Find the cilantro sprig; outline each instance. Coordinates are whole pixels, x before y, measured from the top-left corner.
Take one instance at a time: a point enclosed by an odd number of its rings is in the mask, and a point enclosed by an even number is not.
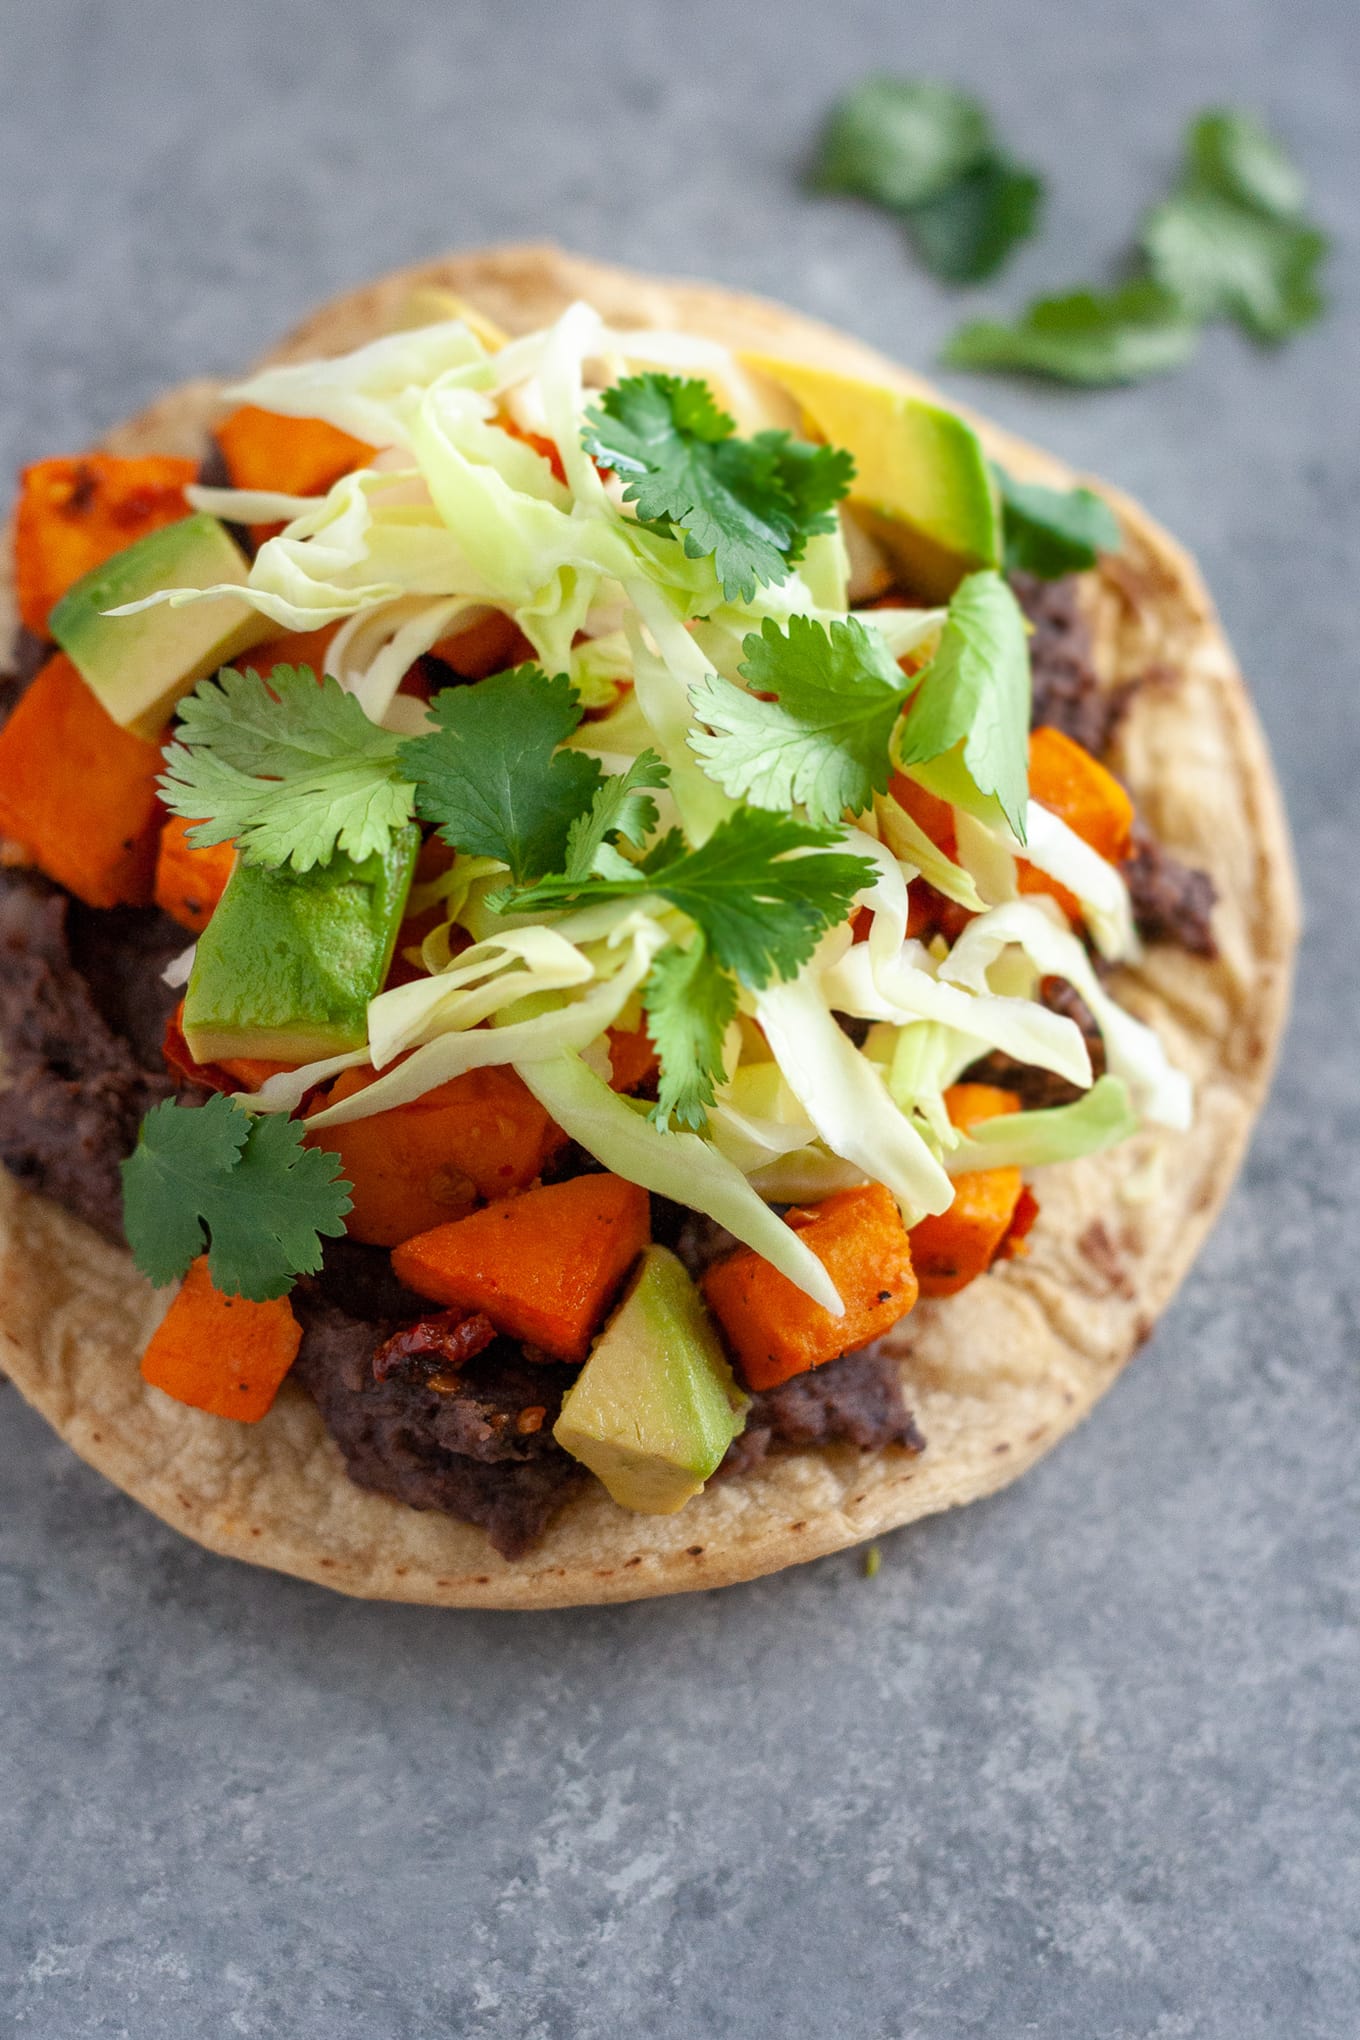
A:
[[[1232,318],[1257,340],[1276,344],[1317,317],[1324,307],[1316,275],[1328,247],[1327,237],[1303,218],[1305,188],[1302,178],[1278,144],[1251,114],[1215,109],[1193,120],[1186,135],[1185,160],[1176,190],[1143,223],[1142,246],[1152,274],[1197,319]]]
[[[494,857],[508,867],[511,882],[486,897],[493,912],[551,913],[604,900],[657,897],[687,916],[694,933],[660,952],[642,990],[661,1064],[657,1118],[701,1127],[722,1075],[722,1040],[737,1007],[739,984],[755,989],[798,973],[825,931],[845,918],[858,891],[874,878],[869,861],[835,851],[842,832],[758,808],[738,810],[695,849],[674,829],[653,840],[660,816],[654,795],[669,782],[666,763],[647,749],[623,773],[604,775],[595,759],[561,747],[581,721],[581,707],[565,679],[524,667],[436,697],[436,730],[403,746],[400,763],[416,783],[418,810],[457,852]]]
[[[783,631],[772,618],[744,639],[742,672],[757,692],[747,692],[714,674],[691,690],[692,707],[701,726],[689,740],[705,771],[730,794],[772,810],[803,804],[814,823],[837,822],[845,811],[861,813],[889,783],[891,737],[912,686],[877,635],[853,617],[826,627],[810,617],[794,616]]]
[[[321,1238],[342,1236],[351,1197],[336,1154],[302,1146],[303,1127],[279,1114],[251,1118],[224,1096],[216,1095],[192,1110],[164,1101],[145,1116],[134,1153],[122,1164],[125,1233],[139,1269],[158,1287],[178,1280],[206,1247],[212,1284],[221,1292],[261,1301],[287,1294],[297,1275],[318,1272],[322,1262]]]
[[[948,341],[940,357],[947,365],[966,369],[1016,371],[1092,387],[1133,383],[1183,365],[1198,345],[1199,326],[1175,294],[1149,278],[1138,278],[1108,293],[1080,290],[1036,300],[1012,323],[986,319],[965,323]]]
[[[738,994],[735,980],[714,958],[701,931],[687,945],[671,944],[657,956],[642,991],[650,1036],[657,1049],[660,1065],[655,1121],[665,1127],[673,1121],[692,1131],[703,1127],[716,1095],[716,1085],[724,1080],[723,1044],[726,1031],[737,1012]]]
[[[842,97],[833,108],[824,130],[811,180],[816,190],[851,193],[868,199],[903,219],[922,264],[949,283],[975,283],[1001,269],[1013,249],[1035,230],[1043,198],[1042,179],[1013,160],[996,139],[989,116],[975,99],[951,85],[926,79],[872,75]]]
[[[470,685],[442,690],[432,702],[435,730],[400,746],[400,762],[415,784],[418,811],[450,847],[467,855],[495,857],[506,864],[516,884],[563,867],[571,825],[590,805],[603,775],[598,761],[584,753],[558,749],[579,725],[583,709],[566,675],[549,676],[528,663]]]
[[[1008,573],[1023,571],[1042,579],[1054,579],[1095,566],[1100,552],[1117,552],[1122,545],[1119,523],[1106,501],[1084,486],[1065,491],[1020,482],[1002,467],[993,465],[1003,511],[1005,568]]]
[[[1079,290],[1034,301],[1012,323],[979,319],[959,328],[944,349],[944,362],[963,368],[1028,372],[1088,386],[1135,382],[1179,366],[1193,354],[1204,322],[1232,318],[1257,340],[1276,344],[1314,320],[1325,307],[1317,276],[1329,245],[1326,235],[1304,217],[1304,182],[1284,151],[1254,116],[1240,110],[1210,109],[1189,123],[1180,178],[1170,196],[1147,214],[1140,233],[1141,264],[1127,282],[1110,291]]]
[[[756,990],[797,974],[825,932],[846,918],[858,892],[874,881],[874,867],[868,860],[835,850],[843,832],[751,806],[723,820],[704,844],[690,849],[679,830],[668,831],[634,861],[609,840],[595,850],[591,871],[578,854],[575,869],[488,896],[489,907],[517,913],[550,912],[607,900],[657,897],[689,918],[694,931],[688,939],[669,944],[656,958],[641,991],[661,1069],[656,1120],[700,1129],[723,1076],[722,1040],[737,1009],[739,985]],[[620,774],[596,795],[596,820],[604,804],[637,797]]]
[[[888,784],[893,765],[927,764],[957,750],[963,770],[978,795],[993,797],[1022,841],[1026,799],[1030,673],[1024,623],[1014,597],[999,573],[984,571],[965,577],[951,599],[936,655],[920,674],[904,675],[876,636],[854,617],[827,627],[808,617],[794,617],[783,632],[773,620],[745,638],[742,672],[758,692],[748,694],[715,676],[692,691],[695,713],[706,727],[691,742],[705,770],[729,793],[773,810],[801,803],[815,822],[832,822],[844,812],[861,813]]]
[[[874,868],[868,860],[833,850],[842,837],[839,828],[818,827],[789,815],[753,807],[741,809],[722,821],[703,845],[691,849],[677,829],[666,833],[634,864],[619,855],[606,872],[591,876],[552,875],[533,886],[492,896],[503,910],[526,913],[630,897],[658,896],[693,920],[717,964],[754,989],[794,975],[809,958],[822,934],[847,916],[856,893],[873,881]]]
[[[681,534],[687,557],[712,556],[726,598],[750,601],[759,585],[783,582],[802,556],[810,536],[835,529],[833,506],[847,493],[855,471],[852,457],[842,450],[810,445],[782,431],[766,430],[747,440],[736,436],[735,420],[720,410],[703,381],[652,372],[626,378],[606,391],[588,415],[582,444],[599,465],[613,469],[625,481],[624,500],[635,505],[638,519],[664,535]]]
[[[402,739],[370,722],[356,698],[327,676],[320,683],[307,667],[275,666],[266,682],[257,672],[224,669],[180,702],[178,740],[167,749],[160,786],[163,802],[173,812],[198,824],[187,833],[196,848],[234,840],[248,862],[276,866],[290,863],[301,872],[328,861],[337,848],[358,861],[385,848],[391,834],[410,819],[414,788],[396,766]]]
[[[1025,623],[1014,596],[1001,575],[982,571],[966,577],[952,596],[936,655],[922,675],[895,743],[897,762],[904,768],[945,758],[956,750],[965,773],[978,793],[995,798],[1016,837],[1024,843],[1028,787],[1028,736],[1031,696],[1030,666]]]

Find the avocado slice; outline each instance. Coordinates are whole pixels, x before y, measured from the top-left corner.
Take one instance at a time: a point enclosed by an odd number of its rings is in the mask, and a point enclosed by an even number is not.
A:
[[[152,742],[159,737],[178,697],[244,650],[278,632],[278,625],[238,598],[225,597],[175,608],[165,604],[122,618],[105,612],[166,588],[208,588],[223,583],[244,584],[250,562],[218,519],[199,513],[153,531],[79,579],[51,612],[50,631],[115,722]]]
[[[849,449],[857,463],[850,504],[900,568],[909,586],[930,601],[944,601],[968,572],[1000,565],[1002,544],[1000,514],[994,480],[977,436],[964,420],[951,411],[886,386],[808,364],[749,353],[740,357],[747,367],[772,380],[796,399],[812,429],[829,443]]]
[[[553,1432],[557,1443],[593,1470],[618,1505],[643,1513],[674,1514],[702,1487],[744,1425],[747,1400],[738,1389],[697,1289],[676,1256],[661,1246],[647,1247],[628,1291],[597,1341],[564,1402]]]
[[[409,891],[420,841],[418,828],[410,824],[394,834],[387,850],[357,862],[337,851],[328,864],[303,872],[238,863],[198,945],[185,999],[183,1030],[191,1055],[202,1063],[245,1057],[300,1063],[361,1047],[367,1039],[367,1007],[385,980]]]

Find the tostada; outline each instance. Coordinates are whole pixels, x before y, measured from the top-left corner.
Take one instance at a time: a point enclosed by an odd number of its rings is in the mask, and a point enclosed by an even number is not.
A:
[[[1137,506],[969,415],[853,339],[773,304],[524,247],[457,256],[385,279],[320,311],[243,384],[179,389],[90,452],[26,469],[12,526],[13,657],[0,740],[0,1312],[5,1370],[78,1452],[160,1516],[212,1548],[371,1597],[512,1608],[631,1598],[737,1581],[841,1547],[1004,1485],[1077,1423],[1155,1322],[1225,1198],[1264,1092],[1286,1010],[1297,906],[1281,802],[1243,684],[1192,562]]]

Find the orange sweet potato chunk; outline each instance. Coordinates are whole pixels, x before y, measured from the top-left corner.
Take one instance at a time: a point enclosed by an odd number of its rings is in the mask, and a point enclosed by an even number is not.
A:
[[[912,1256],[923,1296],[950,1296],[987,1271],[1013,1232],[1025,1190],[1020,1170],[1014,1166],[965,1173],[954,1179],[955,1198],[947,1211],[920,1221],[911,1231]],[[951,1122],[965,1132],[985,1120],[1020,1110],[1016,1095],[995,1086],[965,1083],[950,1087],[944,1095]],[[1037,1204],[1030,1198],[1033,1209],[1024,1230],[1037,1214]]]
[[[283,633],[250,649],[237,662],[240,668],[256,671],[266,679],[276,665],[309,667],[319,679],[324,676],[329,647],[340,626],[334,622],[310,632]]]
[[[492,611],[437,642],[432,649],[435,657],[441,660],[462,678],[473,680],[513,667],[536,656],[532,645],[510,618],[498,611]]]
[[[1107,861],[1119,864],[1129,853],[1134,810],[1128,793],[1103,764],[1063,732],[1043,725],[1032,732],[1029,741],[1029,787],[1031,795]],[[1045,894],[1055,899],[1074,926],[1081,923],[1082,913],[1079,899],[1057,880],[1022,859],[1017,864],[1017,883],[1021,894]]]
[[[1023,1188],[1021,1172],[1015,1166],[962,1174],[954,1179],[955,1197],[947,1212],[923,1219],[911,1231],[912,1254],[922,1294],[931,1297],[951,1296],[989,1269],[1008,1235]]]
[[[913,1308],[918,1294],[908,1237],[892,1195],[883,1185],[871,1184],[835,1193],[817,1206],[790,1212],[786,1217],[827,1269],[846,1307],[844,1317],[836,1318],[748,1248],[711,1267],[702,1281],[705,1298],[722,1328],[749,1387],[765,1389],[865,1345],[880,1336]]]
[[[247,405],[239,408],[214,429],[233,487],[245,490],[268,491],[299,496],[324,495],[339,477],[369,463],[376,450],[366,443],[321,420],[285,416]]]
[[[195,935],[202,932],[222,895],[235,863],[235,848],[230,842],[199,849],[188,842],[188,832],[196,823],[175,815],[166,819],[159,841],[154,882],[154,903]]]
[[[258,1422],[268,1412],[298,1351],[302,1333],[287,1298],[258,1302],[217,1292],[211,1281],[206,1256],[193,1261],[182,1286],[145,1351],[141,1365],[142,1378],[175,1399],[209,1413],[247,1423]]]
[[[116,725],[67,657],[58,652],[41,668],[0,733],[0,834],[23,846],[37,867],[91,906],[144,905],[151,900],[161,817],[156,782],[161,769],[161,748]]]
[[[353,1188],[347,1228],[351,1236],[371,1244],[392,1247],[468,1213],[481,1201],[505,1197],[531,1185],[566,1138],[512,1069],[492,1067],[464,1073],[407,1105],[307,1135],[309,1144],[335,1151]],[[371,1071],[342,1072],[323,1103],[337,1104],[376,1081]]]
[[[948,1087],[944,1094],[944,1101],[951,1124],[966,1134],[976,1125],[992,1118],[1014,1114],[1020,1110],[1020,1102],[1016,1094],[999,1086],[975,1082],[961,1082]]]
[[[1119,863],[1128,855],[1134,815],[1133,803],[1124,787],[1100,761],[1064,733],[1046,725],[1032,731],[1029,742],[1029,787],[1032,798],[1051,811],[1107,861]]]
[[[657,1071],[659,1064],[657,1051],[644,1022],[630,1031],[612,1027],[608,1031],[611,1088],[623,1095],[634,1091]]]
[[[601,1172],[533,1189],[412,1239],[394,1249],[391,1265],[400,1280],[418,1293],[448,1306],[483,1312],[500,1331],[537,1347],[555,1359],[581,1362],[619,1286],[650,1235],[650,1209],[647,1191],[618,1177]]]
[[[369,463],[377,450],[322,420],[288,417],[251,406],[242,406],[214,429],[233,487],[244,490],[272,491],[297,496],[323,496],[341,476]],[[250,534],[257,547],[284,528],[281,524],[252,525]]]
[[[90,454],[44,460],[23,469],[15,515],[15,562],[18,604],[22,621],[36,636],[47,637],[50,611],[77,580],[153,530],[189,515],[183,489],[196,478],[195,461],[167,456],[122,457]]]

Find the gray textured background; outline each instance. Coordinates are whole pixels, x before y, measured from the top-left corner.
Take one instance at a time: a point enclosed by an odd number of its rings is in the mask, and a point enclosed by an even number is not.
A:
[[[1360,56],[1352,0],[1166,0],[833,4],[361,0],[0,0],[0,465],[71,448],[182,375],[236,368],[321,295],[452,243],[549,234],[585,250],[769,290],[925,364],[957,313],[867,210],[800,197],[794,171],[831,91],[873,65],[929,70],[974,84],[1055,185],[1047,235],[972,309],[1101,274],[1171,165],[1182,116],[1209,100],[1253,101],[1290,135],[1338,241],[1332,318],[1275,359],[1224,332],[1177,379],[1099,397],[960,380],[999,417],[1135,490],[1200,552],[1260,696],[1297,829],[1312,922],[1286,1064],[1239,1192],[1179,1304],[1096,1418],[1022,1485],[992,1502],[891,1538],[873,1583],[849,1556],[727,1594],[618,1610],[516,1618],[360,1606],[210,1558],[173,1537],[73,1459],[5,1389],[0,1403],[0,2035],[388,2040],[447,2033],[493,2040],[1043,2037],[1047,2040],[1299,2040],[1360,2034],[1357,1568],[1355,897],[1357,404],[1354,244]]]

